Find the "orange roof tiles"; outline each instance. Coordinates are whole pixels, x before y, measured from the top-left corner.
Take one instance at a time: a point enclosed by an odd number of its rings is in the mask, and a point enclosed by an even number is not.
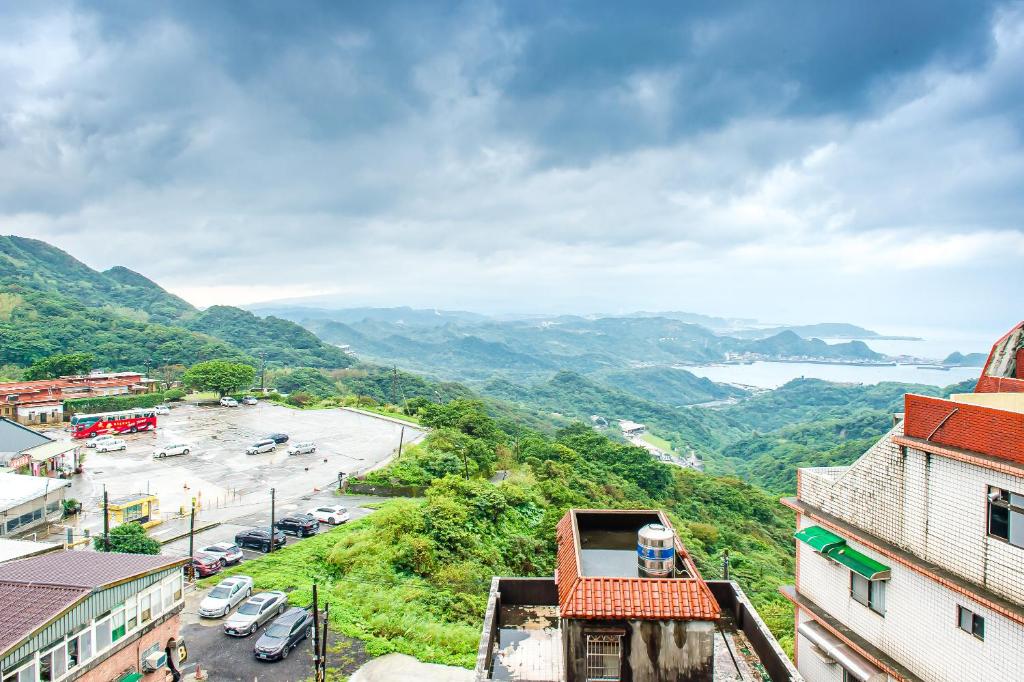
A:
[[[677,543],[677,548],[693,578],[675,578],[663,579],[583,576],[580,571],[577,551],[579,546],[574,518],[574,510],[568,510],[557,526],[557,539],[556,580],[559,597],[560,615],[565,618],[584,619],[696,620],[717,620],[720,616],[720,607],[684,548]]]

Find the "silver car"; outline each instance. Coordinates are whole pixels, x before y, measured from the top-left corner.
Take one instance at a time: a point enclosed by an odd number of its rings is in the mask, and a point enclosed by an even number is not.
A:
[[[244,637],[254,633],[272,618],[284,612],[288,606],[286,593],[278,591],[257,593],[236,610],[224,624],[224,630],[227,635]]]

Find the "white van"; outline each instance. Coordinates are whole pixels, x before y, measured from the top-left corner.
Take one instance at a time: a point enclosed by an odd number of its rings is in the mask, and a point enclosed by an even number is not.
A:
[[[311,454],[316,452],[316,444],[308,441],[302,441],[300,442],[296,442],[289,446],[287,451],[288,455]]]
[[[170,444],[159,447],[153,454],[153,458],[163,458],[172,456],[187,455],[190,453],[190,447],[188,444],[180,443]]]

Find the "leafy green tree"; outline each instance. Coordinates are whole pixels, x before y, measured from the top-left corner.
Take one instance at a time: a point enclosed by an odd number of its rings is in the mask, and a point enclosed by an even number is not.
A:
[[[255,377],[255,369],[249,365],[222,360],[209,360],[192,366],[183,374],[183,381],[185,385],[195,389],[215,391],[221,396],[251,386]]]
[[[161,547],[160,543],[147,535],[146,530],[140,523],[128,522],[114,528],[109,533],[110,552],[115,552],[135,554],[149,554],[154,555],[159,553]],[[94,548],[99,551],[106,551],[106,544],[101,536],[94,538]]]
[[[95,357],[92,353],[78,352],[79,353],[58,354],[37,360],[25,371],[24,378],[28,381],[54,378],[62,376],[85,374],[91,370],[95,361]]]
[[[298,368],[280,375],[275,381],[276,389],[288,393],[296,393],[301,392],[317,398],[324,398],[339,394],[335,383],[320,371],[312,368]]]

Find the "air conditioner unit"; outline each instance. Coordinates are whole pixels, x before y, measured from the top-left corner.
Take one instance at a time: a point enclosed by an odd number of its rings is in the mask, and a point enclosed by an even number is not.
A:
[[[166,666],[167,662],[167,657],[165,652],[159,651],[146,656],[143,661],[143,670],[147,672],[152,672],[160,669]]]

